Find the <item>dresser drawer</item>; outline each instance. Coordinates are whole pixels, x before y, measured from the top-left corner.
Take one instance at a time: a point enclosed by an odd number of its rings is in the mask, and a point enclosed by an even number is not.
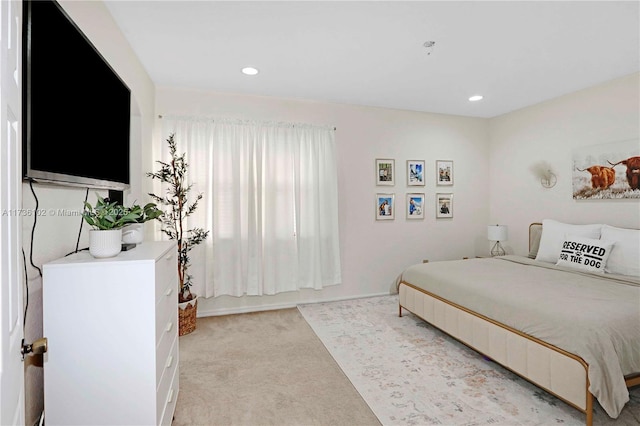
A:
[[[157,389],[156,402],[157,416],[158,420],[165,410],[165,406],[172,397],[177,397],[177,389],[172,391],[172,385],[174,382],[174,377],[177,370],[179,353],[178,352],[178,339],[176,335],[169,355],[161,367],[163,367],[159,383]]]
[[[177,305],[170,311],[168,311],[162,316],[156,316],[156,338],[155,340],[157,351],[160,351],[162,346],[166,345],[166,341],[171,342],[174,336],[178,334],[178,310]]]
[[[166,253],[156,261],[155,269],[156,289],[155,299],[158,303],[162,297],[166,297],[168,289],[172,287],[174,296],[178,286],[177,267],[177,253],[174,248]]]
[[[163,426],[170,426],[172,422],[178,397],[179,389],[179,372],[177,368],[173,373],[171,384],[166,398],[164,411],[161,418],[159,424]]]
[[[165,333],[172,333],[171,329],[177,325],[177,314],[178,310],[177,295],[177,290],[171,289],[166,292],[167,294],[160,299],[156,306],[156,326],[155,343],[157,344],[161,341],[162,337]],[[171,327],[168,325],[173,324]]]
[[[156,350],[156,384],[159,384],[163,374],[167,368],[171,368],[177,361],[177,354],[173,354],[173,353],[179,345],[177,344],[178,334],[176,330],[176,332],[163,336],[163,338],[160,342]]]
[[[169,310],[169,307],[177,307],[178,299],[178,285],[177,280],[164,283],[164,288],[160,291],[156,290],[156,294],[160,293],[160,294],[156,301],[156,308],[158,311],[158,315],[163,316],[165,312]],[[162,314],[159,312],[162,311]]]

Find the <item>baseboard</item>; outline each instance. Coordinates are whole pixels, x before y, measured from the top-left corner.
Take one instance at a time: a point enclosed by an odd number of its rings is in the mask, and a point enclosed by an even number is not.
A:
[[[383,293],[360,295],[333,298],[315,299],[304,301],[281,303],[268,304],[256,306],[249,306],[203,310],[199,306],[197,314],[197,318],[204,317],[228,315],[246,313],[266,311],[272,310],[293,308],[299,305],[333,302],[356,299],[384,296],[392,294],[392,293],[385,292]]]

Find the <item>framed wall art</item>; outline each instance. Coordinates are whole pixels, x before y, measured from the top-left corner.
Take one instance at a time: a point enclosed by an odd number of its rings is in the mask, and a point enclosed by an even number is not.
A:
[[[422,160],[407,160],[407,186],[425,186],[424,174],[425,162]]]
[[[395,217],[395,209],[394,198],[395,198],[393,193],[377,193],[376,196],[376,220],[393,220]]]
[[[436,181],[438,186],[444,186],[453,185],[453,161],[447,160],[437,160],[436,163],[436,174],[437,172]]]
[[[376,159],[376,179],[377,185],[382,185],[393,186],[395,183],[394,177],[395,169],[395,159]]]
[[[424,219],[424,209],[425,193],[408,193],[406,196],[406,215],[407,219]]]
[[[453,218],[453,193],[437,193],[436,196],[436,218]]]
[[[573,188],[573,200],[598,200],[639,199],[640,195],[640,150],[640,139],[628,140],[575,148],[573,154],[572,184]]]

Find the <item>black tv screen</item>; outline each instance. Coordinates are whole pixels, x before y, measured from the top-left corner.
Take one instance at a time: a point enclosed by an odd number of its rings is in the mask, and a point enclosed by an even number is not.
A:
[[[130,181],[130,90],[56,1],[51,0],[23,1],[23,4],[23,165],[24,178],[63,184],[122,190],[128,188]]]

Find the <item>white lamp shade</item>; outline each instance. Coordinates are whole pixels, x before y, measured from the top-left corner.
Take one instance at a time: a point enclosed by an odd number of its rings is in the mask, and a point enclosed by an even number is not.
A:
[[[489,225],[487,228],[487,232],[488,240],[493,241],[506,241],[508,238],[508,230],[507,226],[503,225]]]

